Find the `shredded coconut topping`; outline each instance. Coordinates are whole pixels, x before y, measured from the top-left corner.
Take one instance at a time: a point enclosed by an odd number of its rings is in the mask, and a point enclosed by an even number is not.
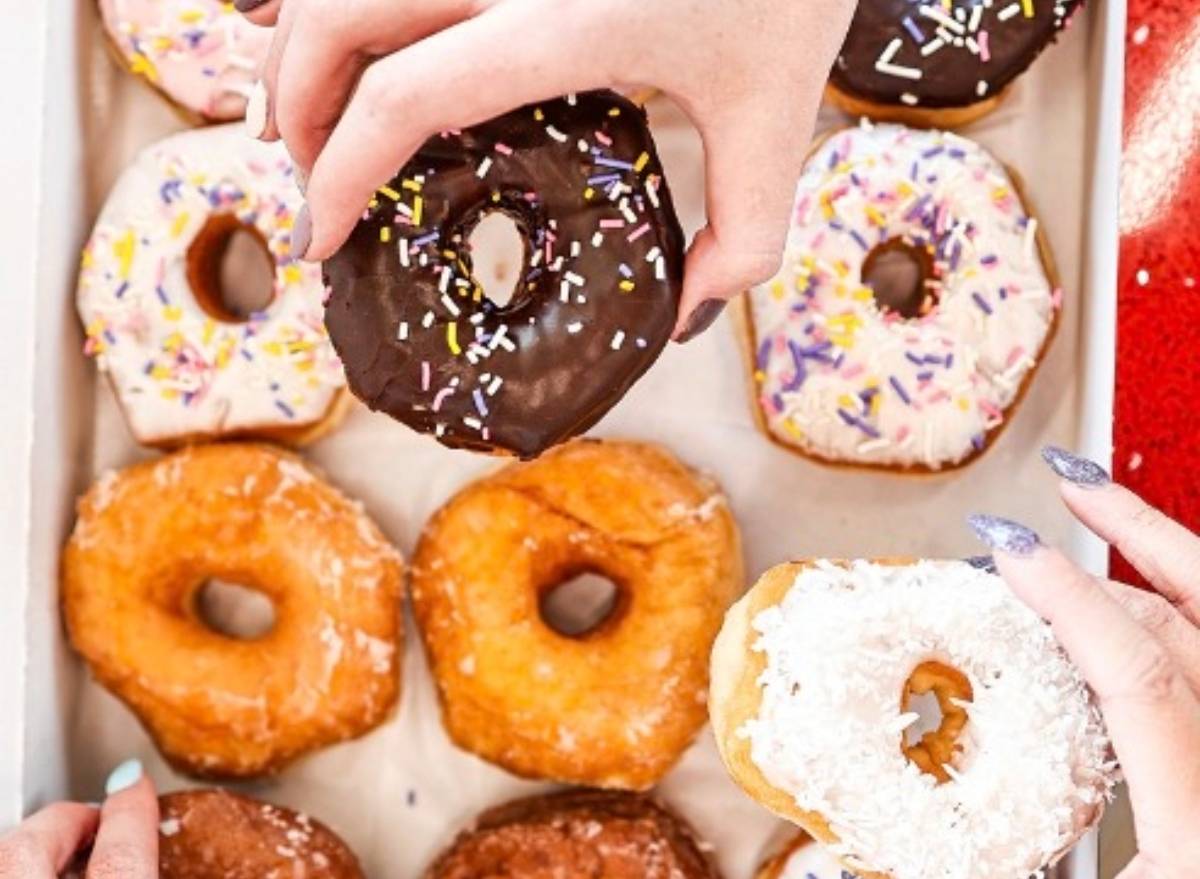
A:
[[[855,561],[845,568],[824,561],[802,571],[784,600],[754,617],[755,649],[766,654],[759,714],[738,732],[751,740],[751,759],[772,785],[792,795],[800,809],[821,813],[840,840],[831,850],[852,865],[903,879],[1016,879],[1034,874],[1061,856],[1100,815],[1116,774],[1100,716],[1081,677],[1057,644],[1048,625],[1015,597],[1000,578],[960,562],[924,562],[902,567]],[[901,739],[906,722],[900,701],[911,671],[925,661],[938,661],[962,671],[974,691],[948,782],[940,785],[904,756]]]

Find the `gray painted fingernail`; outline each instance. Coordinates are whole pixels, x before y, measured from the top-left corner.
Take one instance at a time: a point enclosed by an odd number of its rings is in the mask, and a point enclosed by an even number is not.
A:
[[[678,343],[682,344],[690,341],[709,329],[721,314],[727,305],[727,300],[711,299],[700,304],[693,310],[679,336],[674,340]]]
[[[290,250],[292,259],[303,259],[311,243],[312,237],[312,228],[311,213],[306,203],[300,208],[295,217],[291,234]]]
[[[248,13],[266,4],[270,0],[234,0],[234,6],[237,11],[241,13]]]
[[[987,555],[983,555],[968,558],[964,560],[970,567],[989,573],[997,573],[994,557]]]
[[[143,776],[143,768],[141,762],[135,758],[122,763],[113,770],[106,780],[105,789],[106,796],[111,796],[134,785]]]
[[[1041,452],[1043,459],[1058,476],[1078,486],[1086,488],[1102,488],[1112,483],[1111,477],[1107,471],[1097,463],[1059,447],[1045,446]]]
[[[978,538],[992,550],[1018,556],[1029,556],[1042,546],[1041,540],[1035,531],[1015,521],[988,515],[975,514],[968,517],[967,522]]]
[[[267,129],[269,118],[269,96],[265,87],[261,81],[257,81],[251,88],[247,98],[244,121],[245,130],[252,138],[261,139]]]

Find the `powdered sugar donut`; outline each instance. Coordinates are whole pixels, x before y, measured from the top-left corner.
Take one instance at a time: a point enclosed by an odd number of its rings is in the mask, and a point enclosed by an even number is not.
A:
[[[100,15],[111,43],[128,68],[180,106],[210,121],[238,120],[244,113],[248,93],[271,44],[272,30],[254,25],[237,12],[232,3],[219,0],[99,0]]]
[[[904,470],[936,470],[965,464],[987,447],[1018,400],[1052,334],[1061,297],[1040,225],[1023,204],[1018,185],[1002,164],[979,145],[953,134],[883,124],[833,132],[810,155],[800,178],[784,264],[777,276],[747,296],[757,412],[769,436],[788,448],[825,461]]]
[[[76,303],[87,335],[86,350],[109,376],[132,432],[140,443],[159,446],[210,438],[250,435],[297,443],[309,442],[331,425],[344,395],[344,374],[323,326],[324,287],[318,266],[294,260],[290,253],[291,226],[302,200],[292,181],[291,162],[282,146],[251,141],[236,124],[175,135],[144,150],[116,183],[84,250]],[[223,299],[218,275],[222,256],[236,232],[245,231],[258,240],[271,264],[270,304],[243,317],[231,312]]]
[[[802,826],[863,879],[951,879],[1030,876],[1059,859],[1100,816],[1114,780],[1103,723],[1084,683],[1055,640],[1050,627],[1013,595],[998,576],[955,561],[811,561],[772,568],[730,613],[714,648],[710,710],[719,751],[737,782],[767,807]],[[928,673],[944,717],[940,727],[919,737],[914,734],[921,716],[913,704],[922,674]],[[945,782],[920,766],[917,754],[940,762]]]

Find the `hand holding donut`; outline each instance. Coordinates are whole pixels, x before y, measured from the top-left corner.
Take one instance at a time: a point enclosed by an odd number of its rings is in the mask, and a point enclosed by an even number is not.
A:
[[[61,875],[75,875],[70,868],[77,855],[91,847],[86,879],[156,879],[158,875],[158,835],[159,807],[154,788],[137,761],[121,764],[110,776],[106,788],[107,799],[101,807],[71,802],[55,803],[35,813],[10,833],[0,838],[0,879],[55,879]]]
[[[1047,620],[1096,693],[1128,784],[1134,811],[1139,853],[1118,879],[1182,879],[1193,876],[1200,859],[1200,838],[1194,830],[1200,822],[1200,538],[1118,485],[1098,465],[1056,448],[1045,449],[1044,458],[1063,479],[1062,494],[1067,506],[1089,528],[1118,549],[1157,590],[1158,595],[1085,574],[1056,549],[1043,546],[1035,533],[1016,523],[984,515],[970,521],[980,538],[994,549],[998,569],[1016,593]]]
[[[433,133],[470,126],[532,101],[593,88],[652,84],[677,101],[700,129],[707,155],[707,227],[698,234],[689,255],[676,337],[692,337],[714,321],[727,299],[772,275],[780,263],[794,186],[807,147],[825,79],[854,9],[850,0],[807,0],[803,3],[754,4],[741,0],[670,0],[585,3],[556,0],[444,0],[399,4],[381,0],[236,0],[236,6],[258,24],[276,24],[273,46],[246,115],[251,132],[266,139],[282,138],[305,176],[310,213],[298,218],[292,248],[312,259],[325,259],[344,242],[371,196]]]

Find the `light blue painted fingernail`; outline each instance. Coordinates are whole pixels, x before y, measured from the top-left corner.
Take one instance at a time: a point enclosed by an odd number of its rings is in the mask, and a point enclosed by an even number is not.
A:
[[[106,796],[111,796],[134,785],[143,776],[143,765],[138,759],[131,759],[122,763],[114,769],[108,777],[105,786]]]

